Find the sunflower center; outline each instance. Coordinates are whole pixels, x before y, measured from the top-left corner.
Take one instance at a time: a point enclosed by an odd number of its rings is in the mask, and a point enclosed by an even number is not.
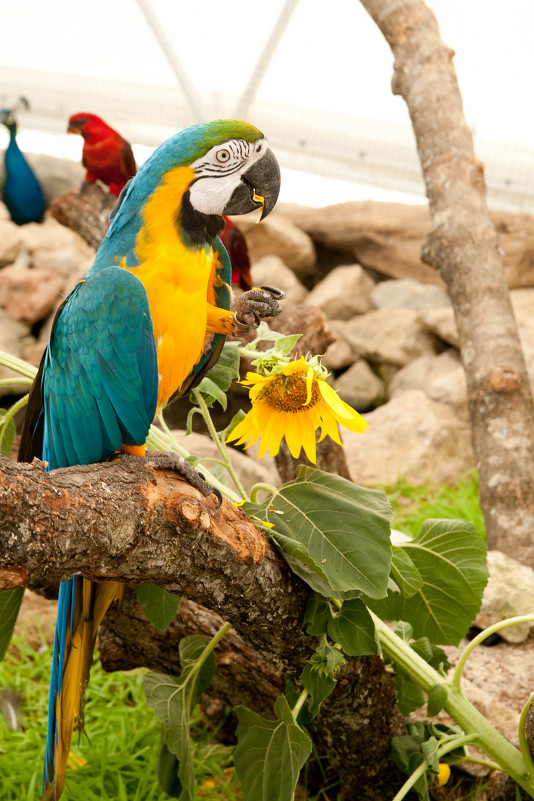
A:
[[[264,388],[261,394],[261,399],[277,411],[287,413],[297,413],[309,410],[320,400],[320,394],[317,386],[317,382],[314,378],[312,385],[310,402],[306,405],[307,392],[306,374],[294,374],[289,376],[281,375],[272,378]]]

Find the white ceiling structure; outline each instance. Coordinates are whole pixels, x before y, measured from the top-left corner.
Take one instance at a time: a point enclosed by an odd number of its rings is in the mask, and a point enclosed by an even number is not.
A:
[[[81,146],[76,137],[60,137],[72,112],[87,111],[99,114],[132,142],[153,147],[177,130],[202,119],[237,117],[249,120],[265,132],[285,168],[349,182],[340,201],[351,197],[352,183],[410,194],[422,200],[424,191],[412,130],[403,99],[391,94],[392,54],[381,34],[358,0],[270,0],[262,5],[243,0],[92,0],[90,4],[61,0],[19,0],[0,10],[3,33],[0,55],[0,106],[12,106],[20,94],[28,98],[32,109],[19,115],[21,137],[33,131],[49,133],[40,139],[46,151],[52,133],[64,155],[79,157]],[[534,50],[531,42],[534,19],[534,3],[529,0],[427,0],[439,22],[444,41],[457,52],[455,60],[467,121],[473,131],[477,156],[485,163],[490,206],[534,213]],[[302,181],[299,202],[319,205],[311,184]],[[27,139],[34,150],[36,139]]]

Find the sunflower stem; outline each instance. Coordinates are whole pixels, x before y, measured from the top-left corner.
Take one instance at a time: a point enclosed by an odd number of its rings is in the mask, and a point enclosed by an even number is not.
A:
[[[2,418],[0,432],[0,448],[3,441],[8,422],[16,415],[16,413],[26,405],[28,401],[29,395],[27,394],[14,404],[11,407]]]
[[[259,503],[258,496],[259,492],[266,491],[271,497],[277,492],[277,488],[267,483],[263,483],[259,482],[252,487],[250,493],[250,498],[253,503]]]
[[[194,398],[200,410],[211,437],[215,444],[223,462],[224,466],[231,478],[238,492],[243,500],[249,500],[248,495],[241,482],[232,464],[226,444],[219,435],[212,420],[210,412],[202,394],[198,389],[194,389],[192,392]]]

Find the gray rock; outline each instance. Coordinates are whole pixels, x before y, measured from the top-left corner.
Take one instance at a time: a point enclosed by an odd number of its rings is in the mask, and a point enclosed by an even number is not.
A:
[[[22,226],[18,226],[9,219],[0,219],[0,267],[13,263],[16,259],[22,247],[22,237],[21,232]]]
[[[346,456],[352,480],[359,484],[392,484],[403,478],[413,485],[451,483],[456,481],[474,466],[469,426],[460,420],[448,406],[433,401],[419,389],[402,393],[377,409],[364,415],[370,426],[362,435],[342,429],[342,437],[346,450]]]
[[[384,382],[374,373],[365,359],[360,359],[334,381],[334,387],[342,399],[358,411],[364,411],[382,404],[386,398],[386,390]]]
[[[371,362],[386,363],[400,367],[421,356],[435,354],[442,349],[438,340],[430,334],[422,323],[417,312],[409,309],[388,308],[376,310],[355,318],[347,323],[344,333],[345,337],[359,355]]]
[[[420,319],[428,331],[446,343],[456,348],[459,348],[459,337],[455,317],[452,307],[437,307],[439,308],[420,310]]]
[[[30,327],[26,324],[20,321],[12,319],[4,309],[0,308],[0,350],[8,353],[19,358],[24,358],[24,349],[31,341],[35,341],[30,335]],[[28,390],[28,386],[17,381],[19,374],[3,366],[0,366],[0,379],[13,379],[13,384],[4,387],[0,387],[0,396],[15,394],[25,394]]]
[[[1,272],[0,291],[0,304],[11,318],[31,324],[46,319],[56,306],[59,298],[61,299],[65,281],[63,277],[55,273],[31,269],[19,269],[13,265],[3,268]]]
[[[481,609],[474,622],[477,627],[484,629],[496,623],[515,616],[533,614],[534,582],[534,570],[499,551],[488,551],[487,558],[488,568],[490,575],[484,594]],[[520,643],[527,639],[530,632],[534,627],[534,622],[518,624],[501,629],[498,634],[506,641],[510,643]]]
[[[343,333],[346,327],[346,322],[342,321],[328,320],[328,327],[337,339],[329,345],[322,360],[322,364],[329,370],[342,370],[351,365],[360,357],[354,347],[348,342]]]
[[[432,399],[439,402],[445,403],[453,408],[464,421],[468,419],[466,378],[458,353],[455,349],[448,349],[437,355],[423,356],[418,358],[401,368],[393,377],[388,387],[391,398],[405,391],[416,389],[422,390]]]
[[[426,284],[410,279],[402,279],[400,280],[387,280],[378,283],[372,293],[372,301],[376,308],[406,308],[416,310],[446,306],[450,306],[450,299],[446,290],[436,285]]]
[[[283,290],[286,294],[286,298],[284,302],[291,305],[297,305],[305,301],[308,295],[308,291],[296,276],[294,272],[287,267],[279,256],[273,255],[265,255],[252,265],[251,272],[253,277],[254,285],[260,286],[265,285],[273,286]]]
[[[85,170],[81,163],[81,145],[80,148],[80,164],[69,159],[62,159],[42,154],[28,154],[27,157],[41,184],[45,196],[45,200],[48,205],[56,198],[73,189],[79,189],[84,178]]]
[[[371,297],[375,284],[373,280],[360,265],[353,264],[336,267],[321,281],[314,288],[309,294],[307,303],[320,307],[327,319],[348,320],[357,315],[363,314],[372,308]]]
[[[286,265],[293,270],[299,279],[312,274],[316,259],[315,248],[312,240],[308,235],[289,220],[283,216],[270,216],[259,225],[249,218],[238,217],[233,218],[245,236],[249,252],[251,263],[255,263],[264,255],[278,255]]]

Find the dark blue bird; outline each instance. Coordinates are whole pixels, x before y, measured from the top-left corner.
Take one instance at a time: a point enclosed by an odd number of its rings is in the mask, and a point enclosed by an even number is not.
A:
[[[45,208],[45,203],[42,189],[35,175],[27,162],[16,141],[17,123],[13,110],[3,109],[0,113],[0,123],[6,126],[9,132],[10,140],[5,153],[5,180],[2,193],[2,198],[14,222],[19,225],[31,222],[40,222],[43,216]]]

